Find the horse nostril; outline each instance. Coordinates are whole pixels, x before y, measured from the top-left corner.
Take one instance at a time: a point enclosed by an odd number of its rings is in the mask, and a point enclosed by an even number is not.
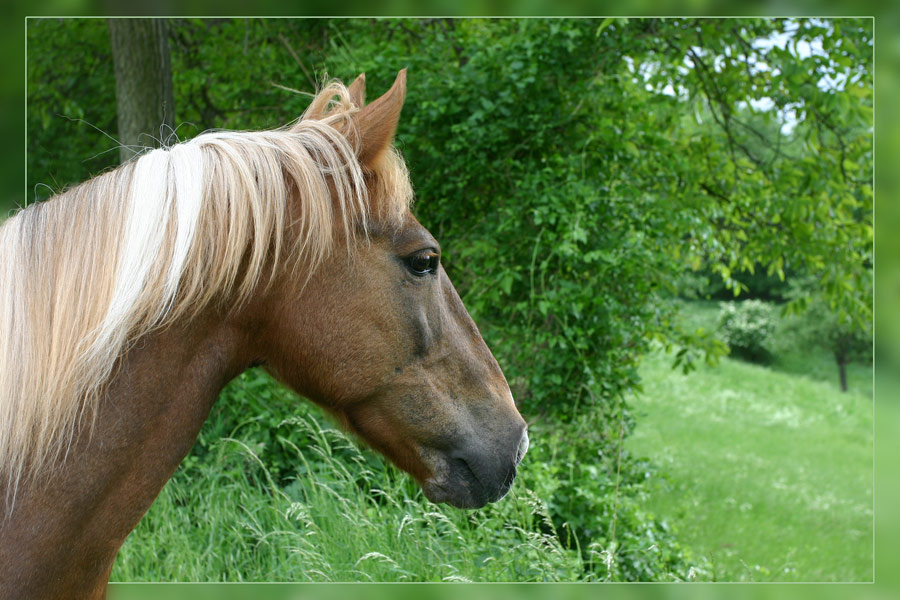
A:
[[[529,447],[529,439],[527,430],[528,429],[524,430],[517,449],[515,463],[517,467],[520,464]]]

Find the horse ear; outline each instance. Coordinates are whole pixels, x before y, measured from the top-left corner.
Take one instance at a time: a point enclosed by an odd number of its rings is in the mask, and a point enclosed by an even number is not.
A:
[[[361,73],[353,82],[348,89],[351,101],[358,107],[361,108],[365,105],[365,73]]]
[[[372,166],[379,157],[389,146],[393,139],[406,93],[406,68],[398,73],[393,86],[383,95],[361,109],[355,116],[360,142],[358,156],[360,163],[365,166]]]

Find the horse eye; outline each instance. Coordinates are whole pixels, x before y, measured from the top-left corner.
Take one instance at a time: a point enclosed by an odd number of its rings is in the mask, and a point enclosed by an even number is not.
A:
[[[423,251],[407,258],[406,262],[409,269],[412,273],[418,276],[422,276],[435,272],[439,263],[439,256],[432,251]]]

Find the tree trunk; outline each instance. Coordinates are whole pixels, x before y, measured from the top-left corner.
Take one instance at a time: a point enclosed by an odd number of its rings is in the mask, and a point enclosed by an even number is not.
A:
[[[847,384],[846,367],[846,363],[839,363],[839,371],[841,390],[842,392],[846,392],[848,389]]]
[[[839,371],[839,376],[841,389],[842,393],[847,391],[847,383],[846,366],[849,361],[849,350],[846,341],[840,337],[834,349],[834,355]]]
[[[115,71],[118,130],[118,140],[120,144],[120,159],[123,163],[145,147],[158,147],[174,128],[174,105],[167,21],[163,19],[108,19],[108,25]]]

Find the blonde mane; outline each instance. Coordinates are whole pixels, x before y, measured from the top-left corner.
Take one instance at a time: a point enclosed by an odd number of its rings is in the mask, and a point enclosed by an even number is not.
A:
[[[356,157],[358,138],[352,117],[358,111],[347,88],[336,82],[324,87],[298,122],[278,130],[250,132],[210,132],[169,148],[152,150],[113,171],[90,180],[46,202],[24,209],[0,226],[0,481],[6,478],[8,503],[22,482],[58,463],[66,455],[82,422],[92,422],[95,407],[120,358],[138,338],[177,319],[189,317],[223,297],[239,305],[261,285],[269,268],[284,261],[310,273],[332,249],[334,227],[342,222],[348,240],[373,217],[363,169]],[[392,149],[378,163],[375,180],[379,182],[380,218],[402,220],[412,195],[405,164]],[[289,223],[288,203],[293,196],[299,207],[300,222]]]

